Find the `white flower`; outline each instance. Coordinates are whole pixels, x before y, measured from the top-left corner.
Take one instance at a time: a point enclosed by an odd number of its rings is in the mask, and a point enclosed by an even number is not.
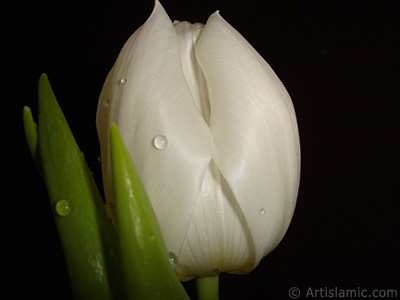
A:
[[[108,147],[108,133],[111,123],[117,124],[149,196],[160,224],[167,248],[178,259],[176,271],[182,280],[211,274],[216,271],[243,274],[255,268],[263,257],[273,250],[284,236],[294,212],[300,177],[300,147],[295,113],[290,97],[281,82],[270,67],[245,39],[221,17],[218,11],[210,16],[206,25],[171,21],[160,3],[156,1],[154,10],[148,19],[127,41],[105,82],[99,101],[97,116],[97,125],[101,148],[106,197],[109,204],[113,202]]]

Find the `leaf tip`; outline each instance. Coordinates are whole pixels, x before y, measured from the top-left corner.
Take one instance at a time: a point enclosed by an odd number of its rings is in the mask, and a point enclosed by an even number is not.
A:
[[[39,81],[43,81],[47,80],[48,82],[48,77],[46,73],[42,73],[39,78]]]

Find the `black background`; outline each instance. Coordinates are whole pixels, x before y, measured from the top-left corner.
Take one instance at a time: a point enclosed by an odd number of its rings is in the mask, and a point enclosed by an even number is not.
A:
[[[223,17],[245,37],[273,68],[291,95],[297,113],[302,149],[302,176],[297,206],[291,226],[281,244],[250,274],[243,276],[222,274],[220,280],[220,299],[289,299],[288,292],[291,287],[299,287],[304,299],[309,288],[373,289],[396,289],[400,298],[399,246],[399,146],[399,68],[400,6],[398,1],[293,1],[225,0],[203,1],[163,0],[162,4],[171,18],[205,23],[210,14],[219,9]],[[44,299],[72,299],[61,248],[47,199],[45,186],[34,166],[27,148],[22,127],[22,107],[28,104],[37,115],[37,81],[42,72],[47,72],[61,107],[97,181],[101,185],[100,165],[97,160],[99,148],[95,126],[97,99],[105,79],[125,41],[149,16],[153,7],[153,0],[129,1],[53,1],[22,2],[3,12],[3,72],[3,137],[2,148],[5,167],[12,161],[12,168],[6,171],[10,184],[3,184],[4,220],[3,232],[6,254],[3,261],[3,282],[9,299],[28,299],[32,296]],[[185,284],[194,300],[194,282]]]

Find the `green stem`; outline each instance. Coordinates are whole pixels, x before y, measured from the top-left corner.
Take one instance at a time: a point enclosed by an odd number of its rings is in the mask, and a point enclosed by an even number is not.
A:
[[[217,275],[212,275],[210,276],[200,277],[196,277],[196,283],[198,300],[218,300],[219,298],[219,276]]]

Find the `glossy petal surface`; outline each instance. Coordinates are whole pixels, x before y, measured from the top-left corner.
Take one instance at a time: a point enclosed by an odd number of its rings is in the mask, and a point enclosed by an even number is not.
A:
[[[161,227],[167,248],[178,256],[177,273],[184,279],[219,271],[238,273],[247,273],[280,242],[288,227],[295,207],[300,173],[300,146],[295,114],[291,100],[283,85],[270,67],[242,36],[217,13],[211,15],[206,25],[171,21],[157,0],[154,11],[144,25],[128,40],[107,79],[100,97],[97,120],[102,152],[105,183],[110,182],[108,158],[107,131],[112,121],[118,125],[152,203]],[[106,191],[108,201],[112,202],[109,184]]]
[[[177,33],[161,5],[157,2],[153,12],[144,25],[127,41],[105,83],[100,97],[97,116],[97,124],[100,140],[103,164],[103,176],[106,183],[106,194],[107,202],[112,201],[110,179],[107,135],[110,125],[113,121],[119,129],[151,200],[158,219],[169,251],[179,254],[188,228],[206,169],[211,159],[213,146],[211,135],[206,122],[199,113],[183,73]],[[162,150],[154,144],[158,137],[165,137],[167,144]],[[121,79],[127,81],[122,84]]]

